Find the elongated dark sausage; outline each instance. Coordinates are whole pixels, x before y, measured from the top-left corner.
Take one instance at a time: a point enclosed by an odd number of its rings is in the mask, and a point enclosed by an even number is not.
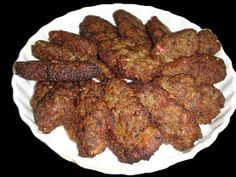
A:
[[[20,62],[16,62],[14,65],[14,73],[24,78],[29,80],[46,81],[81,81],[90,79],[98,75],[100,72],[96,65],[90,62],[72,62],[60,61],[56,61],[52,60],[54,61],[38,61]]]

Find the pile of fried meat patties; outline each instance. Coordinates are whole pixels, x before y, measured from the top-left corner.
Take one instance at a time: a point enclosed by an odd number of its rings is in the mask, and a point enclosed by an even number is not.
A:
[[[225,100],[223,94],[213,85],[226,78],[226,67],[223,60],[214,55],[220,50],[221,45],[216,36],[208,29],[204,29],[198,32],[193,29],[185,29],[173,32],[154,15],[145,25],[139,18],[124,10],[120,9],[113,13],[116,26],[101,17],[90,15],[86,16],[79,25],[80,35],[61,30],[49,31],[49,41],[38,40],[32,47],[32,55],[39,60],[23,62],[19,61],[14,64],[15,74],[29,80],[36,80],[35,91],[31,100],[35,121],[41,131],[47,134],[51,132],[58,126],[64,126],[69,138],[77,144],[79,156],[86,157],[93,157],[101,153],[108,147],[117,157],[119,161],[132,164],[141,160],[148,160],[159,148],[162,143],[173,145],[176,150],[183,151],[191,149],[196,141],[202,137],[200,124],[210,124],[215,117],[219,114]],[[133,82],[127,82],[123,79],[128,79]]]

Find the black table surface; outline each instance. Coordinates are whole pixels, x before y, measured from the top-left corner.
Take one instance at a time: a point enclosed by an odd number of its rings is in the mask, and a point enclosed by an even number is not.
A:
[[[1,67],[0,71],[1,80],[4,79],[0,87],[2,91],[3,99],[1,108],[2,112],[1,121],[2,119],[1,133],[2,137],[1,150],[4,159],[1,169],[6,170],[8,176],[14,174],[28,176],[47,176],[51,175],[58,176],[109,176],[98,172],[85,169],[65,160],[60,157],[44,144],[34,137],[27,125],[22,122],[19,115],[18,110],[12,99],[11,79],[12,75],[12,65],[16,59],[21,49],[30,37],[37,32],[37,30],[57,17],[61,16],[73,10],[79,9],[83,7],[106,3],[101,1],[97,2],[88,0],[75,3],[64,1],[49,5],[48,2],[37,1],[33,1],[29,3],[15,2],[1,7],[1,42],[0,41]],[[210,28],[217,35],[223,46],[225,51],[232,61],[235,69],[236,65],[234,47],[235,37],[233,23],[235,23],[234,16],[234,11],[232,3],[215,3],[209,6],[202,2],[189,2],[185,4],[175,3],[151,2],[134,0],[132,1],[124,1],[124,3],[132,3],[144,5],[150,5],[158,8],[163,9],[184,17],[204,28]],[[230,124],[218,137],[216,141],[208,148],[201,151],[192,159],[174,165],[164,170],[149,174],[139,176],[169,176],[178,175],[176,176],[203,175],[209,172],[212,176],[222,174],[227,176],[233,172],[232,162],[235,158],[235,144],[233,139],[236,135],[234,130],[236,127],[235,113],[231,118]],[[110,4],[116,1],[109,1]]]

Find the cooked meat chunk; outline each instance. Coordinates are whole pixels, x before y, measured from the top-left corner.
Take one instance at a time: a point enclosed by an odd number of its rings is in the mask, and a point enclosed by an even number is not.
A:
[[[193,55],[197,52],[198,48],[198,42],[197,33],[195,30],[191,29],[186,29],[177,32],[166,35],[158,42],[152,50],[153,57],[154,56],[160,57],[162,58],[164,62],[170,62],[175,60],[180,57],[184,56],[188,57]]]
[[[37,82],[34,88],[34,94],[31,100],[31,105],[33,109],[34,110],[35,110],[39,102],[49,91],[49,90],[53,88],[55,83],[54,82],[50,82],[41,81]]]
[[[197,53],[200,54],[214,55],[220,50],[221,46],[220,42],[219,42],[217,37],[212,31],[208,29],[204,29],[197,33],[199,43],[199,47]]]
[[[146,53],[140,52],[128,52],[130,53],[126,55],[128,56],[121,56],[118,62],[117,67],[119,71],[120,76],[123,78],[131,79],[142,83],[146,83],[150,81],[159,75],[162,67],[162,63],[161,59],[153,59],[151,56]]]
[[[119,37],[116,27],[106,20],[100,17],[96,16],[88,15],[90,16],[86,16],[79,26],[80,28],[80,35],[84,37],[97,44],[105,40],[109,40]]]
[[[202,112],[199,111],[198,114],[199,118],[197,120],[198,123],[203,124],[207,124],[211,123],[212,119],[214,119],[220,112],[220,107],[221,109],[224,105],[225,99],[223,95],[220,90],[216,89],[214,86],[206,85],[202,85],[198,87],[202,96],[201,104],[199,104],[198,110],[201,110]]]
[[[114,77],[114,73],[102,62],[99,60],[94,60],[92,61],[100,71],[101,74],[97,75],[96,78],[101,81],[105,80],[105,79]]]
[[[118,24],[119,24],[127,20],[128,22],[133,24],[135,26],[143,31],[145,31],[145,27],[142,21],[138,18],[132,14],[122,9],[118,9],[120,10],[116,10],[113,14],[114,19],[117,25]],[[130,36],[125,36],[128,37]]]
[[[35,121],[38,126],[39,130],[40,130],[44,133],[49,133],[55,129],[57,127],[63,124],[66,120],[66,119],[70,119],[71,116],[73,116],[73,112],[75,107],[74,103],[75,99],[79,92],[79,86],[75,83],[66,83],[60,82],[62,83],[59,83],[50,90],[39,102],[35,110],[34,115]]]
[[[225,78],[226,74],[226,67],[223,60],[217,57],[211,56],[194,56],[190,57],[182,57],[178,59],[173,62],[167,63],[164,67],[162,71],[162,74],[168,76],[172,76],[180,74],[188,74],[192,76],[198,83],[202,83],[211,85],[218,82],[223,80]]]
[[[63,47],[49,42],[40,40],[41,41],[37,41],[32,47],[32,55],[42,61],[55,60],[73,61],[76,61],[77,59],[71,51],[66,48]]]
[[[16,62],[14,65],[15,74],[16,74],[24,78],[29,80],[46,81],[81,81],[90,79],[96,76],[100,73],[100,71],[94,63],[88,62],[87,61],[83,62],[73,62],[59,61],[53,60],[51,61],[36,61],[20,62]]]
[[[95,44],[88,40],[76,34],[65,31],[60,30],[58,31],[50,31],[49,34],[49,39],[52,43],[63,46],[64,48],[68,49],[73,53],[75,57],[79,59],[79,61],[83,61],[95,59],[97,58],[97,48]]]
[[[170,34],[171,32],[168,27],[164,24],[155,16],[153,16],[146,24],[146,28],[148,32],[151,37],[153,44],[157,44],[166,34]]]
[[[151,42],[146,31],[145,26],[140,19],[128,12],[124,10],[118,10],[113,13],[113,16],[118,28],[118,30],[121,36],[125,38],[130,38],[134,40],[138,43],[139,43],[143,44],[148,50],[151,46]]]
[[[18,61],[20,62],[15,62],[13,66],[13,71],[15,74],[28,80],[33,80],[46,81],[48,78],[48,74],[47,76],[48,71],[48,67],[46,63],[45,65],[45,62],[33,61],[26,61],[28,62]]]
[[[51,42],[56,44],[61,45],[65,48],[69,49],[75,56],[79,61],[90,61],[92,62],[100,69],[101,73],[101,74],[104,78],[103,79],[100,75],[98,78],[99,80],[103,80],[105,78],[109,78],[113,77],[113,75],[110,71],[109,68],[106,67],[106,65],[97,59],[97,48],[95,44],[84,38],[78,35],[64,31],[51,31],[49,34],[49,38]]]
[[[155,82],[156,82],[165,90],[169,93],[171,97],[176,99],[178,102],[182,104],[182,106],[196,115],[196,119],[199,124],[205,124],[210,123],[212,119],[213,119],[220,113],[220,109],[223,107],[224,103],[224,97],[222,93],[217,89],[213,86],[207,85],[198,85],[193,78],[189,75],[184,75],[180,75],[170,76],[166,76],[158,78]]]
[[[108,145],[107,134],[107,120],[110,116],[110,111],[107,107],[104,101],[99,100],[94,105],[95,109],[90,111],[86,116],[80,123],[78,129],[78,139],[77,146],[79,151],[79,155],[85,157],[92,157],[99,154],[103,152]]]
[[[79,97],[77,99],[77,109],[79,117],[84,117],[96,108],[95,103],[99,101],[103,101],[104,93],[105,92],[104,89],[105,83],[102,82],[98,83],[92,80],[91,80],[82,84],[81,89],[81,93]]]
[[[133,89],[130,88],[126,82],[118,79],[110,79],[105,89],[105,100],[107,105],[112,112],[112,116],[109,120],[108,126],[110,127],[109,130],[110,148],[114,154],[118,157],[119,161],[127,163],[131,163],[137,162],[141,160],[148,160],[159,147],[162,142],[162,137],[158,129],[153,127],[153,126],[150,122],[150,116],[148,112],[144,106],[140,102],[135,93]]]
[[[140,46],[135,44],[135,42],[131,39],[125,39],[117,38],[113,40],[109,40],[102,42],[99,46],[99,56],[100,60],[101,60],[114,71],[118,70],[117,69],[116,66],[117,64],[118,59],[119,61],[120,56],[124,56],[128,54],[130,51],[135,50],[139,51],[140,50],[144,52],[146,52],[146,50]]]
[[[77,142],[77,136],[79,125],[80,122],[92,111],[93,111],[95,103],[99,101],[99,100],[104,94],[103,84],[99,84],[92,80],[88,81],[80,83],[81,87],[81,91],[79,95],[76,100],[76,115],[72,118],[74,119],[67,119],[69,120],[65,122],[64,126],[71,140],[72,140],[75,142]]]
[[[175,149],[183,151],[193,147],[195,141],[201,137],[201,130],[194,117],[189,111],[185,109],[173,99],[169,95],[166,91],[161,88],[154,83],[150,83],[137,88],[137,94],[141,102],[148,110],[151,114],[153,123],[159,128],[164,137],[164,141],[171,144]]]
[[[77,111],[77,103],[75,100],[75,105],[74,112],[72,112],[72,114],[69,119],[66,119],[63,123],[64,128],[70,140],[71,140],[76,143],[78,142],[78,134],[79,124],[81,123],[82,119],[82,118],[78,116]]]
[[[104,83],[98,83],[94,81],[89,81],[84,83],[81,88],[81,92],[77,99],[76,114],[72,119],[67,119],[64,126],[71,140],[77,143],[78,150],[80,156],[87,157],[92,157],[97,155],[103,152],[107,146],[108,143],[107,138],[107,119],[111,116],[110,111],[106,105],[103,99],[104,93]]]
[[[157,58],[152,58],[149,54],[147,50],[141,46],[134,43],[133,40],[129,39],[116,39],[112,41],[107,41],[102,43],[99,48],[99,53],[100,59],[106,63],[106,65],[110,67],[114,73],[116,73],[119,77],[136,80],[145,83],[150,81],[154,78],[159,75],[161,70],[162,64],[162,60]]]

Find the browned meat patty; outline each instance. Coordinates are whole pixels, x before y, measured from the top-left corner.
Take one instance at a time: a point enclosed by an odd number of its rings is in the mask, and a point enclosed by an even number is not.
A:
[[[143,48],[140,46],[135,44],[135,42],[131,39],[125,39],[117,38],[113,40],[108,40],[101,43],[100,42],[99,49],[99,56],[100,60],[101,60],[114,71],[118,70],[117,69],[116,66],[119,59],[121,55],[127,55],[131,50],[135,50],[139,51],[140,50],[146,52],[145,48]]]
[[[151,37],[153,44],[155,44],[159,42],[166,34],[170,34],[171,32],[168,27],[164,24],[155,16],[153,16],[146,24],[146,28],[148,32]]]
[[[117,25],[118,24],[122,23],[122,22],[127,20],[128,21],[134,25],[138,28],[142,30],[143,32],[145,29],[145,27],[142,21],[138,18],[132,14],[122,9],[118,9],[120,10],[116,10],[113,14],[114,19]],[[128,35],[127,37],[129,37]]]
[[[90,41],[95,43],[98,44],[103,41],[106,40],[110,40],[118,37],[119,36],[117,30],[115,26],[114,26],[108,21],[98,16],[88,15],[90,16],[86,16],[79,26],[80,28],[80,35],[90,40]]]
[[[202,100],[201,104],[199,104],[199,110],[201,110],[203,111],[198,113],[199,117],[197,120],[200,124],[206,124],[211,123],[212,119],[217,116],[220,112],[220,107],[221,109],[224,105],[225,99],[223,95],[220,90],[216,89],[214,86],[206,85],[202,85],[198,87],[200,91],[203,99]]]
[[[73,141],[77,143],[78,150],[80,156],[87,157],[92,157],[99,154],[103,152],[107,146],[108,143],[107,138],[107,119],[111,116],[110,111],[103,100],[104,92],[104,83],[97,83],[94,81],[85,82],[81,88],[81,92],[77,99],[76,108],[76,115],[70,119],[65,122],[64,126],[69,136]]]
[[[162,74],[168,76],[172,76],[180,74],[188,74],[192,76],[196,81],[198,83],[202,83],[212,85],[224,79],[226,75],[226,67],[223,60],[217,57],[211,56],[192,56],[190,57],[182,57],[178,59],[173,62],[167,63],[164,67],[162,71]]]
[[[92,80],[91,80],[81,84],[81,93],[79,97],[77,99],[77,107],[78,115],[81,117],[85,117],[90,112],[96,108],[97,107],[93,105],[98,101],[102,101],[104,96],[104,89],[105,83],[102,82],[98,83]]]
[[[83,157],[93,157],[103,152],[108,145],[107,134],[107,119],[111,116],[110,112],[103,100],[100,100],[95,103],[94,104],[94,110],[90,110],[90,111],[86,116],[80,123],[78,129],[78,136],[77,134],[78,139],[77,146],[79,151],[79,155]]]
[[[201,130],[194,117],[189,111],[185,109],[173,99],[169,95],[166,91],[161,88],[154,83],[150,83],[137,88],[137,94],[141,102],[148,110],[151,114],[152,118],[152,122],[159,128],[164,137],[165,142],[170,143],[175,149],[183,151],[193,147],[195,141],[201,137]]]
[[[105,89],[105,101],[110,110],[112,110],[112,116],[109,120],[108,127],[109,125],[109,133],[110,145],[109,147],[114,154],[118,157],[119,161],[132,164],[141,160],[148,160],[154,153],[159,147],[162,142],[162,138],[160,133],[158,129],[153,127],[153,126],[150,122],[150,116],[148,112],[144,106],[140,102],[135,93],[133,89],[130,88],[126,82],[118,79],[110,79]]]
[[[152,50],[153,57],[154,56],[160,57],[162,58],[164,62],[170,62],[175,60],[180,57],[185,56],[191,56],[195,54],[197,52],[198,48],[198,42],[197,33],[195,30],[191,29],[185,29],[180,31],[166,35],[158,42]]]
[[[40,81],[38,82],[37,82],[34,88],[34,94],[31,100],[31,105],[33,109],[34,110],[35,110],[37,106],[39,101],[47,94],[49,90],[53,88],[55,83],[53,82],[48,82]]]
[[[46,81],[79,81],[88,80],[100,74],[100,70],[99,69],[94,63],[85,61],[83,62],[77,62],[59,61],[53,60],[51,61],[34,61],[20,62],[16,62],[14,65],[14,73],[24,78],[29,80]]]
[[[75,57],[79,59],[79,61],[83,61],[95,59],[97,58],[97,48],[95,44],[88,40],[76,34],[65,31],[60,30],[58,31],[50,31],[49,34],[49,39],[52,43],[63,46],[64,48],[68,49],[73,53]]]
[[[73,112],[75,108],[74,106],[75,99],[80,91],[79,86],[75,83],[66,83],[60,82],[62,83],[59,83],[50,90],[39,102],[35,110],[34,115],[35,121],[38,126],[39,130],[40,130],[44,133],[49,133],[52,131],[57,127],[61,125],[65,122],[66,119],[70,119],[71,116],[73,116]]]
[[[140,52],[129,52],[126,56],[122,56],[120,57],[118,62],[117,67],[119,71],[119,75],[123,78],[130,79],[136,81],[138,81],[142,83],[146,83],[152,80],[159,75],[162,68],[162,63],[161,59],[155,59],[146,53]]]
[[[165,90],[169,93],[172,98],[174,98],[182,104],[182,106],[196,115],[196,119],[199,124],[207,124],[211,122],[220,112],[220,109],[223,107],[224,103],[224,97],[222,93],[217,89],[213,86],[207,85],[198,85],[193,78],[189,75],[184,75],[180,75],[170,76],[166,76],[158,78],[155,82],[156,82]]]
[[[199,43],[199,47],[197,53],[200,54],[214,55],[220,50],[221,46],[221,45],[217,37],[211,30],[207,29],[204,29],[197,33]]]
[[[151,80],[159,75],[161,70],[162,65],[162,61],[159,57],[159,59],[155,58],[155,59],[151,57],[146,49],[140,45],[136,44],[130,39],[117,39],[110,41],[106,41],[102,43],[101,44],[99,48],[99,54],[100,58],[106,65],[110,67],[113,72],[117,74],[117,76],[128,79],[136,80],[141,82],[144,83],[151,81]]]
[[[146,31],[145,26],[140,19],[128,12],[120,9],[120,10],[115,11],[113,14],[113,16],[118,28],[118,30],[121,36],[125,38],[130,38],[134,40],[138,43],[139,43],[143,44],[148,50],[151,46],[151,42]]]
[[[113,77],[113,74],[112,74],[107,66],[99,60],[97,58],[97,48],[95,44],[84,38],[80,36],[69,32],[63,31],[51,31],[49,34],[49,40],[53,43],[60,45],[61,45],[65,48],[69,49],[75,56],[80,61],[90,61],[92,62],[100,69],[101,73],[102,76],[98,76],[99,81],[100,80],[102,80],[105,78],[109,78]]]
[[[104,94],[103,84],[99,84],[92,80],[90,81],[88,81],[80,83],[81,87],[81,91],[79,96],[77,97],[76,102],[76,117],[75,115],[73,119],[67,119],[69,120],[65,122],[64,126],[67,132],[69,137],[75,142],[77,142],[77,140],[78,126],[82,119],[94,109],[94,103],[96,103]]]
[[[77,111],[77,101],[75,101],[75,105],[74,112],[71,113],[74,114],[69,117],[71,118],[66,119],[63,123],[64,128],[70,140],[71,140],[76,143],[78,142],[78,133],[79,125],[82,120],[82,118],[78,116]]]
[[[42,61],[55,60],[73,61],[74,61],[78,60],[71,51],[66,48],[63,47],[58,45],[53,44],[49,42],[40,40],[41,41],[37,41],[33,46],[32,44],[32,55]]]

